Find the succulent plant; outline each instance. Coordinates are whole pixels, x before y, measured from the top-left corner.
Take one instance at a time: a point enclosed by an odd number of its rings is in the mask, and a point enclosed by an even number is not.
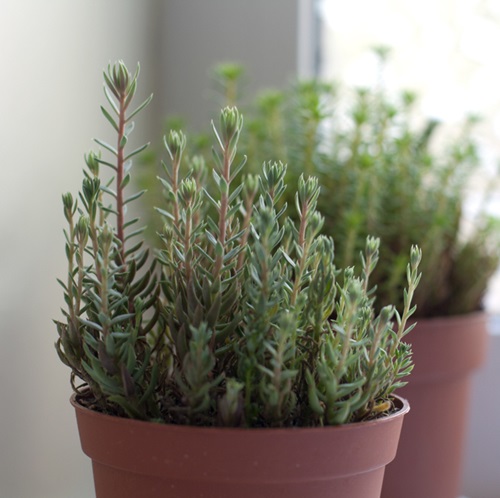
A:
[[[280,91],[265,91],[257,97],[253,106],[247,109],[250,123],[240,142],[240,149],[252,159],[251,166],[255,168],[264,161],[279,159],[288,164],[287,181],[294,183],[301,174],[316,175],[322,186],[317,206],[326,219],[321,233],[335,237],[337,264],[342,267],[352,266],[368,235],[381,237],[380,262],[371,279],[378,288],[376,305],[379,309],[389,302],[401,306],[401,287],[406,269],[406,257],[412,245],[418,244],[424,252],[421,267],[423,276],[415,297],[419,317],[451,315],[479,310],[490,278],[498,267],[500,259],[500,220],[481,210],[465,230],[464,206],[469,182],[479,163],[478,147],[473,134],[476,117],[467,118],[456,138],[438,136],[441,124],[431,119],[421,128],[417,127],[414,114],[417,97],[413,92],[405,91],[394,97],[382,87],[345,89],[338,84],[309,80],[299,81]],[[294,196],[285,194],[284,201],[291,205]],[[234,95],[235,78],[227,80]],[[386,52],[377,51],[384,63]],[[289,209],[288,214],[295,218],[295,213]]]
[[[294,198],[297,223],[285,214],[286,166],[279,162],[265,162],[259,174],[245,174],[245,158],[235,159],[244,118],[234,106],[222,109],[218,126],[213,126],[216,145],[210,167],[201,157],[190,157],[185,175],[181,167],[187,139],[181,131],[172,131],[163,139],[167,158],[160,181],[164,191],[164,203],[154,211],[163,221],[160,249],[153,255],[148,251],[138,219],[126,216],[126,207],[144,193],[131,190],[131,161],[145,146],[128,151],[128,142],[133,126],[132,118],[149,103],[148,99],[131,112],[139,71],[131,75],[122,61],[104,72],[104,91],[109,106],[101,111],[116,133],[116,146],[96,140],[109,158],[94,152],[87,154],[82,188],[77,198],[68,193],[63,196],[64,214],[68,223],[66,233],[67,279],[61,282],[65,299],[64,319],[56,321],[58,336],[56,347],[62,361],[71,368],[72,385],[81,403],[108,414],[169,423],[252,427],[314,426],[362,421],[394,410],[392,395],[412,369],[410,347],[402,340],[409,331],[408,320],[415,310],[411,303],[419,278],[420,249],[414,247],[408,252],[407,283],[401,310],[389,305],[374,311],[375,289],[369,281],[379,259],[379,239],[368,237],[359,256],[361,271],[335,266],[333,238],[320,234],[324,220],[317,210],[320,188],[316,177],[300,176]],[[102,168],[111,169],[112,180],[103,181]]]

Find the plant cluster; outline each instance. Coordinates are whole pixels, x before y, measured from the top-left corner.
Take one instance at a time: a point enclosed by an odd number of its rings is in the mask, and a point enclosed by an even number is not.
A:
[[[317,210],[320,189],[317,178],[300,176],[293,198],[297,222],[285,214],[286,166],[279,162],[265,162],[259,174],[244,174],[245,160],[238,161],[237,148],[243,124],[243,117],[234,106],[221,110],[219,125],[213,127],[216,141],[211,168],[199,155],[188,159],[185,175],[182,170],[187,137],[180,131],[171,131],[164,139],[167,158],[160,181],[164,190],[164,203],[155,211],[162,219],[161,249],[152,256],[144,245],[143,228],[137,228],[139,219],[126,217],[126,207],[144,192],[130,192],[131,161],[145,146],[127,152],[134,117],[151,99],[130,111],[137,85],[138,71],[132,76],[121,61],[104,72],[104,92],[109,105],[101,111],[116,133],[116,146],[97,140],[110,159],[93,152],[87,154],[82,189],[76,199],[70,194],[63,195],[68,273],[66,281],[61,281],[65,298],[64,320],[56,322],[59,337],[56,345],[60,358],[72,371],[72,384],[81,402],[109,414],[170,423],[254,427],[311,426],[356,422],[392,411],[392,395],[412,368],[410,347],[402,340],[411,327],[406,323],[416,308],[410,303],[420,278],[418,267],[422,252],[412,246],[406,268],[407,287],[400,312],[391,304],[374,311],[375,289],[370,280],[379,258],[379,239],[368,237],[360,256],[361,270],[358,275],[351,266],[343,268],[335,266],[333,238],[320,234],[324,220]],[[102,181],[101,169],[111,169],[112,180]]]
[[[469,182],[479,162],[476,143],[473,137],[474,117],[467,118],[457,138],[436,142],[440,124],[432,119],[421,128],[415,124],[414,113],[417,96],[406,90],[394,97],[382,88],[356,88],[341,92],[341,85],[310,80],[297,82],[280,91],[269,90],[261,93],[246,111],[248,124],[240,142],[240,149],[251,158],[249,168],[255,171],[265,161],[280,159],[288,164],[287,181],[293,184],[302,173],[317,176],[322,187],[317,206],[326,219],[321,233],[335,237],[337,263],[341,268],[353,265],[369,234],[381,238],[380,262],[371,279],[378,288],[378,308],[390,302],[401,306],[402,286],[406,269],[406,259],[412,245],[419,244],[424,254],[421,267],[423,277],[415,296],[419,317],[459,314],[479,310],[488,282],[500,262],[500,221],[481,210],[473,222],[474,228],[464,235],[464,203]],[[231,64],[223,64],[215,70],[225,97],[234,100],[243,69]],[[293,206],[293,195],[284,194],[284,201]],[[294,210],[287,210],[290,216],[297,220]],[[387,53],[379,51],[383,60]]]

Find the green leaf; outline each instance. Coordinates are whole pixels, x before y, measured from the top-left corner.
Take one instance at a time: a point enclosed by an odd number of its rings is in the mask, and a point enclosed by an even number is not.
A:
[[[135,115],[136,115],[150,103],[153,97],[153,94],[152,94],[137,108],[127,117],[126,122],[130,121]]]
[[[113,164],[103,160],[99,158],[98,160],[97,158],[98,163],[106,166],[109,167],[115,171],[117,171],[117,166]]]
[[[114,326],[114,325],[128,321],[134,318],[135,317],[135,313],[129,313],[127,314],[119,315],[113,318],[110,322],[110,326]]]
[[[125,205],[136,200],[146,193],[146,190],[142,190],[126,198],[124,202]]]
[[[149,146],[149,141],[148,143],[141,146],[137,148],[126,156],[125,155],[124,161],[127,161],[132,157],[138,154],[143,151]]]
[[[107,100],[110,105],[115,113],[118,115],[120,114],[119,110],[114,101],[113,98],[110,94],[108,87],[104,86],[104,92]]]
[[[100,189],[104,192],[112,196],[112,197],[117,198],[117,193],[113,190],[105,186],[101,186]]]
[[[126,174],[123,179],[120,185],[120,188],[123,189],[129,184],[130,180],[131,179],[130,174]]]
[[[114,147],[99,139],[94,139],[95,142],[112,153],[113,155],[117,156],[118,154],[117,150]],[[105,164],[100,160],[99,159],[99,163]]]
[[[103,106],[101,106],[101,110],[103,114],[108,121],[113,127],[117,132],[119,132],[119,128],[114,119],[109,113]]]
[[[136,78],[134,78],[131,83],[128,89],[127,90],[127,96],[124,103],[124,108],[127,109],[131,102],[135,94],[137,86],[137,82]]]
[[[126,235],[125,240],[126,241],[143,233],[146,229],[146,227],[142,227]]]
[[[119,146],[121,150],[122,149],[125,148],[126,145],[128,141],[127,135],[123,134],[122,137],[121,137]]]
[[[108,76],[106,72],[103,72],[103,74],[106,85],[104,88],[105,92],[106,92],[108,88],[119,101],[120,97],[113,83]]]
[[[92,329],[102,332],[103,330],[102,326],[92,321],[79,317],[78,320],[84,325]]]

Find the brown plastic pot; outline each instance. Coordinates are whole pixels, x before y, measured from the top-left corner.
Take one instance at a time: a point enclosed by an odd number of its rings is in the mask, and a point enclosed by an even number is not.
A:
[[[92,460],[96,494],[97,498],[332,498],[379,498],[385,467],[395,456],[404,415],[410,410],[406,400],[398,399],[399,411],[392,415],[372,421],[327,428],[251,429],[210,428],[165,425],[120,418],[101,414],[83,407],[73,397],[71,401],[76,411],[77,421],[83,450]]]
[[[446,318],[419,319],[416,327],[406,338],[412,345],[415,368],[409,378],[409,384],[397,392],[409,400],[413,411],[406,417],[396,459],[386,468],[382,498],[457,498],[459,494],[463,451],[469,404],[470,387],[472,374],[484,361],[487,344],[487,316],[483,312]]]

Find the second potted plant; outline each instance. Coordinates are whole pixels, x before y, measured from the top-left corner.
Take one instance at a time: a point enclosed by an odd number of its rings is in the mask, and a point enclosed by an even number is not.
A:
[[[139,73],[132,75],[121,61],[104,72],[107,106],[102,112],[116,133],[116,144],[97,141],[111,158],[94,153],[87,154],[83,183],[78,198],[65,194],[67,278],[60,282],[64,291],[64,319],[56,322],[59,338],[56,346],[61,360],[70,367],[76,412],[83,450],[92,458],[97,498],[138,498],[188,497],[223,498],[259,496],[379,498],[385,465],[394,458],[403,417],[408,410],[407,402],[393,395],[412,369],[411,352],[403,339],[411,328],[407,323],[414,310],[411,300],[419,280],[420,249],[412,247],[407,268],[407,286],[400,311],[390,305],[374,311],[375,292],[370,279],[379,259],[379,239],[368,238],[360,258],[361,272],[335,266],[333,239],[319,234],[324,220],[316,209],[320,189],[315,177],[299,177],[295,200],[298,222],[291,221],[281,203],[285,190],[285,165],[267,162],[260,173],[235,180],[245,164],[234,162],[243,120],[236,107],[222,110],[218,127],[214,127],[217,149],[210,169],[201,158],[191,158],[185,177],[179,172],[186,140],[181,132],[172,132],[164,139],[169,161],[161,181],[165,190],[165,203],[157,210],[164,222],[161,251],[152,258],[145,247],[137,218],[127,218],[126,207],[142,194],[129,190],[131,161],[145,146],[127,151],[134,117],[149,101],[131,110]],[[102,168],[111,169],[113,179],[103,181]],[[213,181],[213,189],[204,189],[207,180]]]

